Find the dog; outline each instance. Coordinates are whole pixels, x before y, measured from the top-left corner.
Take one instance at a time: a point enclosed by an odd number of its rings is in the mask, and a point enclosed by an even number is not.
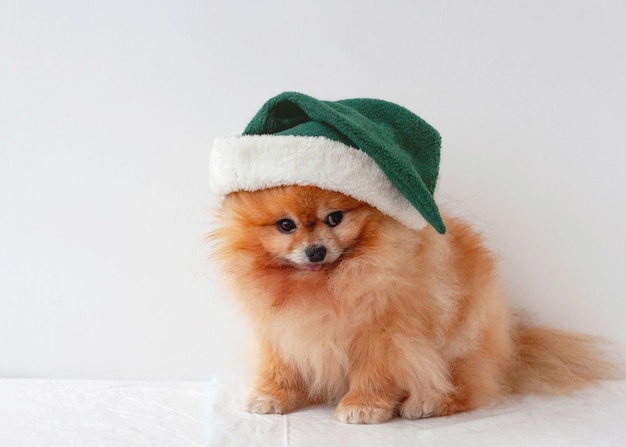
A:
[[[566,393],[610,377],[614,367],[606,358],[597,337],[531,325],[509,309],[498,277],[495,257],[485,246],[481,236],[462,220],[444,215],[447,232],[443,236],[430,226],[413,231],[370,205],[343,194],[310,186],[281,186],[251,192],[239,191],[228,194],[218,210],[216,230],[209,237],[215,243],[214,254],[240,308],[254,331],[258,354],[255,381],[246,404],[248,412],[285,414],[307,405],[336,404],[336,416],[341,422],[361,424],[383,423],[397,416],[407,419],[449,415],[483,406],[511,393]]]

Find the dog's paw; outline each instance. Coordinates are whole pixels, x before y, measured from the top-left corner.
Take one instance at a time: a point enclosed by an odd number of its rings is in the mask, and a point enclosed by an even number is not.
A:
[[[366,404],[343,404],[340,402],[337,408],[336,416],[341,422],[353,424],[376,424],[385,422],[389,420],[393,417],[393,410],[388,408],[381,408]]]
[[[290,412],[295,408],[295,405],[291,402],[283,400],[274,396],[263,395],[259,394],[252,394],[247,398],[246,405],[246,410],[251,413],[262,414],[284,414]]]
[[[434,416],[436,411],[437,403],[437,399],[420,399],[416,398],[411,395],[399,406],[398,413],[402,418],[412,420]]]

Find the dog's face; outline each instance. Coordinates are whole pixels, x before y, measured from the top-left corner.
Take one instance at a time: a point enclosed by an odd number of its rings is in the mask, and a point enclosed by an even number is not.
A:
[[[254,252],[260,265],[285,268],[290,267],[298,270],[316,272],[330,269],[342,260],[355,255],[359,248],[370,243],[374,235],[376,221],[382,216],[378,211],[366,204],[343,194],[310,186],[289,186],[250,192],[238,192],[230,194],[224,202],[222,214],[227,224],[231,247]],[[228,231],[223,227],[222,232]]]

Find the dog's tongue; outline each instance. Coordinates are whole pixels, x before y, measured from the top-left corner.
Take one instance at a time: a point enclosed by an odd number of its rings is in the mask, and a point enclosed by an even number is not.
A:
[[[309,271],[318,271],[322,268],[322,264],[307,264],[305,268]]]

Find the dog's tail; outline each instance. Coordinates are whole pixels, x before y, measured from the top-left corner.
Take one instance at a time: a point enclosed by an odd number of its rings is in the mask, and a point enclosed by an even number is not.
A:
[[[514,330],[513,338],[515,353],[514,363],[510,376],[510,386],[513,393],[533,393],[564,394],[604,380],[617,378],[619,369],[615,362],[611,360],[607,350],[607,343],[603,339],[589,335],[548,328],[519,324]]]

